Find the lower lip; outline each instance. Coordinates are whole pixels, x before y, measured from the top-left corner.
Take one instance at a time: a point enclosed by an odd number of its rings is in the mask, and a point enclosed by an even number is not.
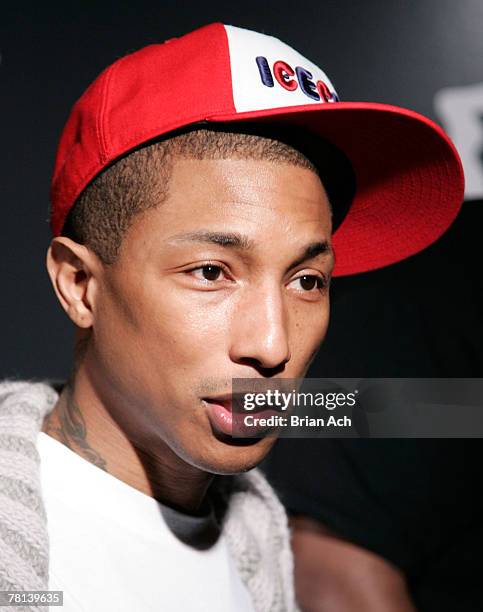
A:
[[[226,435],[232,435],[233,423],[232,411],[223,405],[205,400],[202,400],[208,409],[208,415],[212,424],[217,430]]]
[[[271,430],[272,428],[249,426],[244,426],[243,417],[247,415],[235,413],[235,424],[231,407],[227,407],[204,399],[203,403],[207,406],[209,419],[214,428],[225,435],[233,436],[234,424],[235,426],[235,437],[255,437],[262,434],[265,431]],[[268,410],[257,414],[257,417],[266,418],[280,414],[276,411]]]

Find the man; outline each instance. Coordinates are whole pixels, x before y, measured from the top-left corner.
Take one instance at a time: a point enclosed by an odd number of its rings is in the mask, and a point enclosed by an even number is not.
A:
[[[148,47],[118,60],[98,77],[74,106],[60,140],[52,183],[51,225],[54,237],[47,253],[47,268],[59,302],[76,327],[75,368],[60,394],[46,383],[5,382],[2,389],[2,470],[7,483],[0,512],[5,546],[0,553],[2,589],[62,589],[67,610],[293,610],[292,564],[285,513],[264,478],[254,469],[274,443],[274,436],[241,441],[231,438],[231,378],[298,378],[304,375],[326,333],[329,315],[328,287],[336,256],[335,274],[349,274],[380,267],[419,251],[437,238],[455,218],[462,200],[462,170],[455,150],[441,129],[413,112],[381,105],[341,102],[324,72],[279,40],[230,26],[212,24],[173,41]],[[337,222],[351,207],[332,241],[331,204]],[[36,443],[42,462],[38,473]]]

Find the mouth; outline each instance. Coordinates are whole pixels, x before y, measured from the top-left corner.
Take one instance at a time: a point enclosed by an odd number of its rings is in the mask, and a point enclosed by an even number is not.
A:
[[[211,424],[215,431],[224,435],[239,438],[261,437],[266,433],[274,429],[273,427],[257,426],[247,426],[244,420],[246,416],[256,414],[258,418],[267,418],[281,414],[276,410],[264,408],[247,411],[243,409],[243,394],[226,394],[221,396],[202,398],[202,403],[207,407],[207,414]]]

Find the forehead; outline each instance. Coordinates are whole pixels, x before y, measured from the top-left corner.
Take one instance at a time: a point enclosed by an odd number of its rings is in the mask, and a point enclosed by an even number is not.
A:
[[[256,241],[284,235],[292,240],[311,238],[313,234],[330,239],[330,212],[327,196],[319,178],[312,170],[289,163],[283,163],[264,160],[228,159],[204,159],[200,160],[180,158],[175,160],[166,198],[159,206],[149,210],[134,222],[125,238],[135,240],[142,235],[144,243],[151,239],[158,241],[182,231],[194,231],[200,227],[232,231],[247,234]]]

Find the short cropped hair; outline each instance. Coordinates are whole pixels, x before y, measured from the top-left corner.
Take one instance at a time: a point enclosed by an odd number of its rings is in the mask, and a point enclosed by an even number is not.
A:
[[[248,132],[230,131],[230,128],[202,127],[176,134],[142,147],[121,158],[95,178],[82,193],[68,214],[62,234],[92,249],[103,263],[109,265],[115,263],[119,255],[124,235],[138,214],[161,205],[167,197],[175,159],[238,159],[261,160],[295,165],[317,173],[317,168],[301,151],[278,139]]]

